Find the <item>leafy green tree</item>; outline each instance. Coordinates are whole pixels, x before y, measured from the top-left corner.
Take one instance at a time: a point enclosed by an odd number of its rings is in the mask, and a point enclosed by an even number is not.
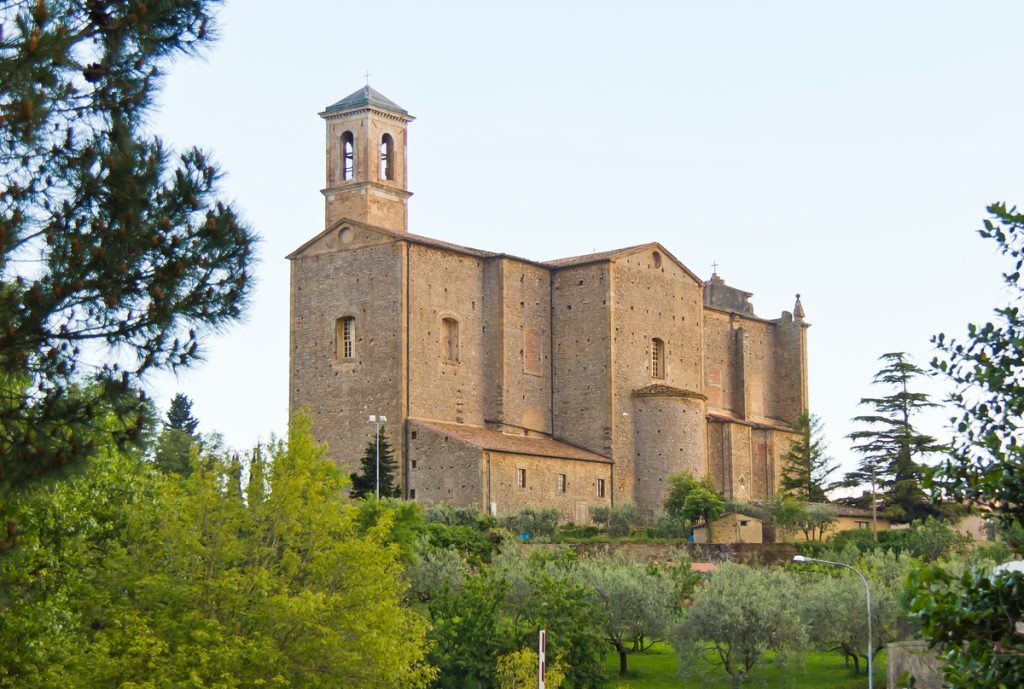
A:
[[[805,629],[798,613],[798,595],[791,576],[781,569],[757,568],[724,562],[695,593],[691,605],[685,609],[682,623],[677,629],[673,642],[680,654],[683,671],[694,665],[694,661],[698,656],[719,667],[730,676],[734,689],[739,689],[757,664],[770,652],[781,662],[806,643]]]
[[[601,527],[611,536],[628,536],[642,524],[643,518],[635,503],[628,501],[624,501],[612,506],[594,506],[590,508],[591,517],[594,522]]]
[[[987,208],[989,215],[979,232],[983,238],[994,240],[1000,253],[1012,263],[1002,278],[1012,295],[1010,304],[997,308],[991,322],[969,325],[963,341],[940,334],[933,340],[940,353],[932,365],[957,387],[951,399],[958,412],[952,449],[930,479],[948,498],[988,507],[1003,534],[1021,533],[1024,523],[1024,441],[1021,437],[1021,418],[1024,407],[1024,382],[1020,374],[1024,351],[1024,317],[1019,306],[1024,262],[1024,214],[999,202]],[[992,576],[979,569],[958,576],[941,566],[932,566],[917,573],[912,608],[922,624],[922,634],[934,645],[941,645],[946,657],[945,676],[951,687],[991,688],[1017,686],[1024,675],[1024,640],[1017,626],[1024,617],[1024,597],[1020,596],[1024,578],[1019,572]]]
[[[783,490],[794,497],[807,502],[828,502],[826,491],[828,485],[828,477],[838,469],[838,463],[827,453],[827,445],[823,437],[823,423],[818,416],[805,411],[798,417],[794,430],[797,436],[782,457],[782,471],[781,486]]]
[[[626,676],[628,669],[628,654],[635,650],[642,650],[648,645],[665,637],[678,614],[675,583],[661,568],[647,569],[640,563],[606,555],[600,555],[580,561],[577,570],[581,578],[594,592],[596,600],[605,613],[604,637],[619,655],[619,676]]]
[[[892,393],[883,397],[861,399],[859,404],[871,407],[874,413],[854,417],[854,421],[866,427],[847,436],[855,441],[854,450],[863,456],[859,467],[845,476],[844,483],[849,486],[870,485],[872,506],[877,506],[879,499],[888,518],[899,523],[936,514],[938,510],[931,505],[922,487],[923,469],[917,458],[943,450],[933,436],[918,432],[911,420],[920,411],[937,405],[930,401],[927,394],[910,390],[914,381],[926,373],[910,361],[906,352],[882,354],[883,367],[874,377],[874,383],[892,389]]]
[[[378,451],[379,453],[379,497],[396,498],[400,497],[400,490],[396,483],[395,474],[397,467],[393,450],[387,438],[383,424],[379,432],[379,444],[376,436],[367,445],[360,463],[360,470],[350,475],[352,488],[351,493],[352,498],[373,497],[377,495],[378,485]]]
[[[691,472],[681,472],[668,477],[669,487],[664,504],[665,511],[672,516],[684,519],[692,524],[702,521],[709,523],[722,515],[726,507],[726,501],[714,488],[710,478],[697,479]]]
[[[177,56],[197,54],[212,38],[212,10],[220,0],[95,0],[75,2],[15,0],[0,5],[0,297],[0,471],[0,484],[14,486],[97,453],[99,431],[122,444],[138,438],[146,423],[146,401],[139,382],[152,369],[179,369],[197,361],[203,336],[238,318],[251,290],[254,237],[233,207],[218,199],[219,171],[204,152],[192,148],[176,156],[146,128],[163,72]],[[100,421],[106,409],[115,409],[116,426]]]
[[[854,673],[860,673],[861,661],[867,660],[867,618],[864,586],[860,578],[848,570],[825,565],[806,568],[811,571],[802,572],[800,595],[801,613],[805,621],[813,647],[825,651],[834,651],[853,663]],[[909,556],[878,550],[850,563],[867,576],[872,593],[872,658],[897,639],[897,621],[904,613],[901,603],[905,590],[905,579],[915,564]]]
[[[400,572],[400,549],[376,531],[359,534],[356,510],[346,498],[347,481],[309,437],[307,424],[296,420],[287,440],[271,447],[266,493],[256,505],[243,500],[233,482],[234,460],[224,455],[208,458],[184,481],[170,481],[145,462],[115,454],[89,463],[81,475],[51,487],[40,483],[20,497],[15,509],[27,525],[19,547],[0,554],[0,687],[60,686],[72,689],[106,686],[144,686],[160,689],[184,686],[426,687],[435,672],[424,662],[426,622],[402,604],[406,586]]]

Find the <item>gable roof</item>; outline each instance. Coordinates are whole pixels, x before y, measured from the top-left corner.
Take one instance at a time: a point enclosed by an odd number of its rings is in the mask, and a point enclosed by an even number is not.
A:
[[[578,460],[611,464],[610,459],[575,446],[546,437],[521,436],[505,434],[482,427],[451,423],[410,418],[411,427],[422,427],[451,437],[461,442],[482,449],[516,454]]]
[[[608,251],[546,261],[543,265],[556,269],[566,268],[599,262],[612,261],[645,250],[657,250],[683,270],[693,280],[703,287],[705,281],[698,276],[662,245],[656,241],[643,244],[636,245]]]
[[[325,109],[324,113],[333,113],[368,106],[372,106],[382,110],[408,116],[407,111],[371,87],[368,84],[331,105]]]

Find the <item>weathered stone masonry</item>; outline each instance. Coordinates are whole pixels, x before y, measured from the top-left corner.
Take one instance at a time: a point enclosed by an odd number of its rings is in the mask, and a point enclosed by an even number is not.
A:
[[[326,229],[291,254],[290,410],[308,410],[316,436],[340,465],[354,467],[373,431],[367,415],[384,415],[400,464],[404,496],[425,502],[446,501],[506,514],[528,505],[558,507],[569,521],[587,521],[589,507],[632,499],[649,512],[659,511],[669,474],[684,470],[709,476],[728,497],[751,499],[770,497],[778,486],[781,456],[790,441],[792,424],[807,406],[806,329],[801,305],[772,321],[755,316],[748,293],[728,286],[717,274],[704,282],[657,242],[544,263],[456,245],[407,233],[406,153],[408,113],[367,86],[320,113],[327,123]]]

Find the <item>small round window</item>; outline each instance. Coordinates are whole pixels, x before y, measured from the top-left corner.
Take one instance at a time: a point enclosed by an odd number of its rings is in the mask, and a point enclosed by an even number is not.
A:
[[[345,227],[340,230],[338,234],[339,241],[344,244],[349,244],[354,240],[353,231],[350,227]]]
[[[661,268],[662,262],[662,257],[659,251],[654,251],[652,254],[652,259],[654,268]]]

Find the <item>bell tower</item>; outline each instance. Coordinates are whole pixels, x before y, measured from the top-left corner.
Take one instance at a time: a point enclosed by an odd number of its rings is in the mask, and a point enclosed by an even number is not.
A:
[[[319,114],[326,121],[326,188],[321,191],[325,197],[325,215],[326,227],[345,218],[399,232],[407,232],[407,200],[412,194],[407,189],[406,148],[408,123],[414,119],[408,112],[367,85],[327,108]]]

